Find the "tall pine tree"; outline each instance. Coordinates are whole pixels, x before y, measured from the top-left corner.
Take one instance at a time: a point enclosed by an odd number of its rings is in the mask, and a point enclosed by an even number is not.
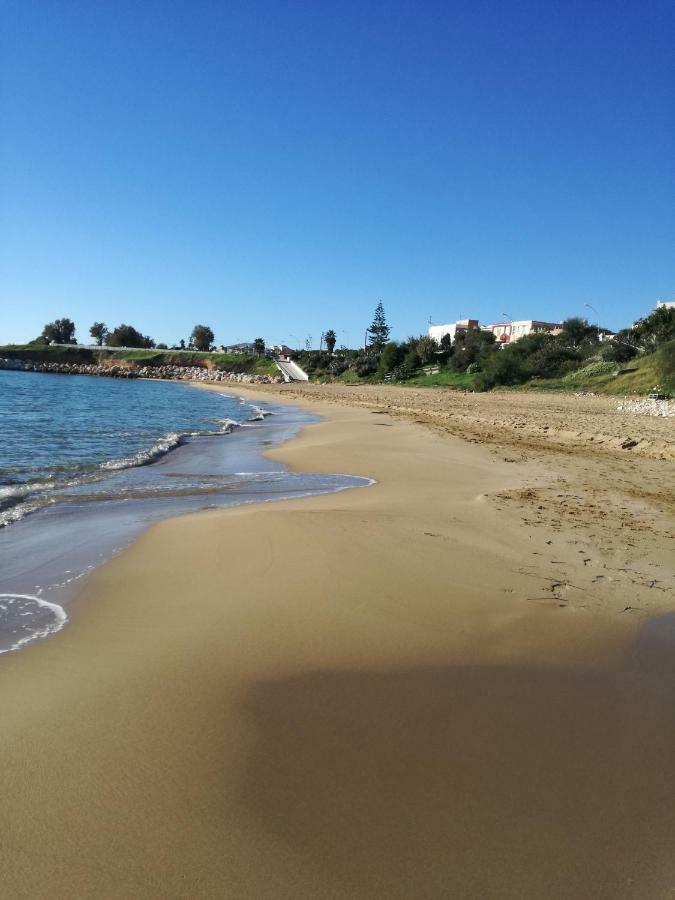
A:
[[[373,322],[368,330],[369,336],[369,346],[378,353],[382,351],[389,338],[390,328],[387,324],[383,305],[381,301],[376,306]]]

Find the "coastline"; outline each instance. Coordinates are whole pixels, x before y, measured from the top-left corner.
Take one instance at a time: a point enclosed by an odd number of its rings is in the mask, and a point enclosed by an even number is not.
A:
[[[375,478],[373,488],[271,504],[197,513],[155,524],[131,548],[88,578],[68,629],[2,661],[0,761],[9,785],[2,814],[5,887],[12,896],[203,896],[264,897],[555,896],[659,897],[674,875],[669,848],[674,831],[672,687],[648,658],[626,657],[641,619],[615,612],[626,584],[614,581],[597,607],[575,600],[572,588],[558,598],[550,583],[578,584],[607,563],[597,550],[589,567],[587,545],[574,546],[568,524],[523,523],[518,511],[489,499],[549,479],[544,461],[508,462],[486,449],[387,414],[307,400],[325,418],[268,455],[297,471],[330,471]]]
[[[243,401],[238,395],[197,392],[194,386],[113,382],[114,392],[101,395],[100,382],[81,376],[77,387],[94,406],[104,398],[111,405],[119,394],[140,406],[149,397],[155,401],[151,424],[146,418],[142,434],[133,434],[139,418],[128,423],[127,439],[107,443],[117,425],[113,414],[94,437],[79,423],[68,429],[68,438],[56,429],[52,437],[56,453],[62,452],[62,439],[70,441],[68,449],[75,461],[64,476],[58,462],[52,466],[48,441],[34,457],[33,476],[22,482],[13,477],[11,464],[33,454],[24,437],[0,474],[0,505],[0,656],[61,630],[67,620],[67,609],[81,579],[119,553],[155,521],[203,509],[303,496],[360,484],[358,479],[288,472],[282,465],[263,460],[260,450],[284,440],[314,418],[293,407],[266,402],[259,405]],[[54,405],[58,405],[60,376],[22,374],[18,382],[3,380],[5,395],[17,386],[20,400],[17,418],[39,379],[46,379]],[[88,451],[77,456],[80,437]],[[95,386],[93,397],[85,392]]]

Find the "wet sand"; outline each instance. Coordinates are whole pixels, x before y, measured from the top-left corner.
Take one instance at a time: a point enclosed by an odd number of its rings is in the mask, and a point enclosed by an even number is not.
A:
[[[0,660],[1,890],[11,897],[409,898],[413,897],[668,897],[675,885],[675,668],[670,655],[635,641],[648,615],[673,608],[666,507],[644,494],[633,498],[637,516],[659,523],[652,536],[585,511],[594,461],[569,453],[562,476],[557,455],[468,442],[365,405],[311,403],[328,418],[270,455],[297,470],[342,472],[376,478],[375,487],[289,502],[202,513],[162,522],[87,580],[68,627],[51,639]],[[563,476],[562,498],[533,502],[525,493],[546,491]],[[672,479],[672,464],[645,456],[645,466],[662,465],[661,482]],[[578,516],[557,512],[576,490]]]

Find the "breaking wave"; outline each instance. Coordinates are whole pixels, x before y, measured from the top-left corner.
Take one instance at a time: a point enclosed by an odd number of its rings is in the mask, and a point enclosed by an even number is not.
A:
[[[153,464],[185,443],[191,437],[214,437],[228,435],[247,425],[232,418],[211,420],[218,428],[181,432],[170,432],[159,439],[150,447],[120,458],[108,460],[94,465],[82,466],[73,471],[73,467],[55,467],[53,473],[38,480],[0,485],[0,528],[19,521],[27,515],[55,502],[56,492],[101,480],[112,473]],[[253,413],[247,422],[260,422],[271,413],[258,407],[252,407]],[[5,473],[0,471],[0,478]]]
[[[32,595],[0,593],[0,630],[4,639],[0,646],[0,654],[16,650],[35,640],[47,637],[59,631],[67,621],[67,615],[63,607]]]

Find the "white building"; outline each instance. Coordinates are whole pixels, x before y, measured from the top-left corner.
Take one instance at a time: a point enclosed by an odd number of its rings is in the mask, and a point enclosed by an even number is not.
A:
[[[497,343],[506,344],[516,341],[529,334],[546,332],[555,335],[561,333],[562,329],[561,323],[553,323],[536,320],[519,320],[492,324],[482,327],[486,330],[492,331],[495,335]]]
[[[465,333],[469,330],[479,328],[478,320],[469,319],[465,319],[443,325],[430,325],[428,331],[428,335],[440,344],[443,337],[449,335],[453,344],[458,333]]]
[[[675,301],[657,301],[655,309],[662,308],[671,309],[675,309]]]

